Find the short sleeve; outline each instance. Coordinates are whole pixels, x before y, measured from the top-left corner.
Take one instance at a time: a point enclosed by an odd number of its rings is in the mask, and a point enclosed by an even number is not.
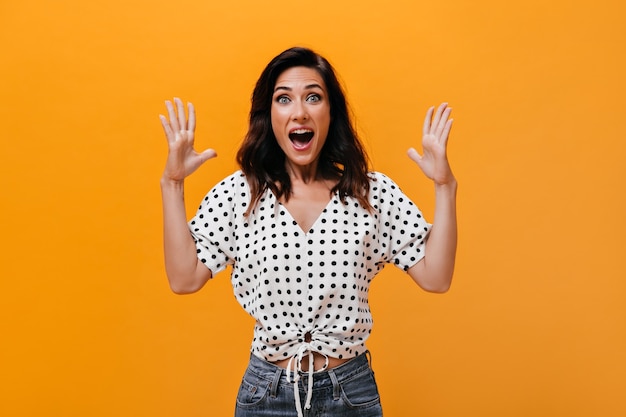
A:
[[[383,174],[377,173],[372,186],[374,201],[373,207],[378,211],[379,219],[379,236],[382,254],[385,261],[391,263],[405,271],[418,262],[425,256],[425,242],[432,225],[425,220],[420,210],[401,190],[391,179]]]
[[[211,270],[214,275],[234,263],[236,249],[235,222],[236,215],[235,204],[236,187],[242,177],[234,175],[227,178],[215,186],[203,199],[195,215],[188,223],[193,238],[195,242],[198,258]]]

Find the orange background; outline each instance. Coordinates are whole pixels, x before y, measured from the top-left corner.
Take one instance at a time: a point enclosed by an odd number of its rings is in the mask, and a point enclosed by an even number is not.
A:
[[[233,298],[227,273],[221,274],[198,294],[181,297],[170,293],[163,270],[159,181],[167,147],[156,115],[164,111],[163,100],[175,95],[194,102],[199,113],[198,146],[216,148],[220,154],[187,181],[187,203],[190,216],[207,189],[235,169],[234,156],[246,128],[250,92],[263,67],[275,54],[292,45],[310,46],[328,57],[341,75],[375,168],[395,179],[432,220],[434,190],[404,153],[418,143],[423,112],[444,99],[454,107],[455,121],[449,155],[458,178],[460,235],[458,265],[452,291],[443,296],[424,293],[399,271],[389,266],[373,283],[371,302],[376,322],[370,344],[386,416],[626,416],[626,389],[625,158],[626,84],[624,6],[620,0],[503,2],[494,0],[429,2],[403,1],[213,1],[81,0],[49,1],[4,1],[0,6],[2,148],[0,170],[2,250],[1,259],[0,416],[231,416],[236,393],[247,359],[253,324]]]

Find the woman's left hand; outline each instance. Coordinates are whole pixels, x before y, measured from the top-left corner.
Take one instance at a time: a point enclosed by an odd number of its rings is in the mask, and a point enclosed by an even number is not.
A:
[[[450,117],[451,109],[447,103],[443,103],[435,110],[432,106],[427,112],[424,122],[422,143],[423,155],[421,155],[413,148],[408,149],[408,155],[420,168],[428,178],[434,181],[436,185],[444,185],[456,181],[450,167],[447,157],[447,142],[453,121]]]

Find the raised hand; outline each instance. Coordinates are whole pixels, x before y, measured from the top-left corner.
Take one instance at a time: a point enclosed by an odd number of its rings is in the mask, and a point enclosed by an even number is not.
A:
[[[453,121],[450,117],[451,109],[447,103],[443,103],[437,108],[436,113],[434,107],[429,108],[424,121],[422,143],[423,155],[421,155],[413,148],[408,149],[408,155],[420,168],[428,178],[432,180],[438,185],[444,185],[456,181],[450,167],[447,157],[447,142]]]
[[[188,115],[186,117],[184,105],[180,99],[174,97],[174,103],[168,100],[165,102],[168,114],[168,117],[159,115],[165,134],[168,144],[168,156],[163,176],[163,180],[181,182],[189,175],[199,168],[203,163],[217,155],[213,149],[208,149],[200,153],[196,152],[194,148],[195,118],[195,110],[191,102],[187,104]]]

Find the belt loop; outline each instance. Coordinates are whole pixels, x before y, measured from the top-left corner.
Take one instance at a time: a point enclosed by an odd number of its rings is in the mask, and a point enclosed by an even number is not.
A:
[[[372,368],[372,356],[370,351],[368,349],[365,353],[367,360],[368,363],[370,368]]]
[[[337,378],[335,373],[333,369],[328,370],[328,372],[331,379],[333,387],[333,400],[336,400],[335,401],[340,399],[340,386]]]
[[[276,398],[277,397],[278,385],[279,385],[283,370],[279,368],[279,369],[276,370],[274,377],[271,383],[270,397],[272,398]]]

